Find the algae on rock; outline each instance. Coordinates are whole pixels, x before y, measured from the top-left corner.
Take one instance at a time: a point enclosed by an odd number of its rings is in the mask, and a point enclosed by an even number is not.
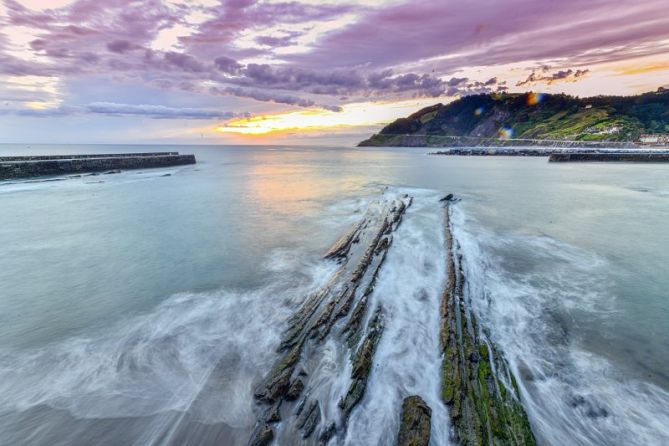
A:
[[[308,444],[323,444],[343,430],[351,412],[364,395],[376,347],[383,332],[383,313],[381,305],[374,301],[374,308],[368,308],[376,279],[392,241],[392,233],[401,223],[402,216],[411,203],[411,197],[404,194],[393,198],[384,197],[378,204],[372,205],[360,222],[354,225],[325,253],[324,258],[336,261],[339,265],[326,284],[305,299],[302,305],[289,320],[278,349],[280,356],[270,371],[256,388],[254,395],[257,401],[257,427],[251,442],[282,442],[281,434],[293,439],[298,430]],[[338,344],[350,349],[352,367],[351,380],[347,393],[341,397],[338,415],[328,411],[331,405],[311,386],[313,358],[318,356],[326,340],[331,338]],[[279,433],[272,430],[271,424],[283,419],[284,425]]]
[[[462,259],[450,227],[449,213],[452,201],[445,204],[447,264],[447,284],[442,298],[441,311],[442,326],[440,335],[443,355],[442,378],[442,399],[448,405],[450,418],[453,425],[455,438],[462,446],[495,445],[535,445],[536,441],[520,399],[520,395],[505,360],[477,323],[476,317],[469,307],[464,291],[465,277],[462,267]],[[510,386],[505,383],[504,377],[511,377]]]
[[[431,427],[431,409],[421,397],[413,395],[404,399],[402,406],[402,410],[400,420],[400,426],[397,441],[397,446],[429,446]]]

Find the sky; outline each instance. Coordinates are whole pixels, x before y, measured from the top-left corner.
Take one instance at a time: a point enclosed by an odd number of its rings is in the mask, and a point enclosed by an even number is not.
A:
[[[449,102],[465,95],[492,92],[560,92],[580,96],[637,94],[669,85],[669,14],[666,0],[367,0],[199,0],[0,0],[0,142],[23,143],[288,144],[352,145],[380,129],[385,124],[431,104]]]

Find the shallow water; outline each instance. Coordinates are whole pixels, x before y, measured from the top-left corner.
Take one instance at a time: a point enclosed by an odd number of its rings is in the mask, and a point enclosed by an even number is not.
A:
[[[658,164],[549,164],[542,158],[480,158],[429,156],[421,149],[368,149],[289,147],[3,146],[0,154],[71,153],[171,150],[197,154],[198,165],[49,181],[0,181],[0,444],[245,444],[255,423],[253,386],[271,366],[286,320],[309,293],[322,285],[337,267],[320,255],[389,186],[393,192],[410,193],[415,199],[396,233],[371,299],[382,301],[388,317],[365,396],[352,414],[346,435],[332,441],[348,444],[389,444],[394,440],[402,397],[420,394],[433,409],[433,444],[448,444],[447,409],[439,403],[438,303],[444,282],[443,216],[436,200],[447,192],[463,198],[455,207],[454,230],[465,257],[467,295],[480,320],[506,356],[519,382],[532,425],[541,444],[660,444],[669,443],[669,273],[669,235],[669,166]],[[346,389],[346,376],[332,377],[331,387]]]

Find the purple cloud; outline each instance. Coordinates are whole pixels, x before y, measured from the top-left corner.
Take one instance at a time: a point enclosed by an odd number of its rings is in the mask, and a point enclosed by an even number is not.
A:
[[[159,0],[77,0],[68,7],[35,11],[14,0],[3,1],[8,14],[0,19],[0,75],[52,77],[65,84],[70,80],[105,75],[121,89],[127,86],[161,89],[195,98],[227,96],[297,106],[339,110],[341,101],[453,96],[509,89],[500,79],[469,79],[477,76],[466,68],[533,61],[537,67],[548,63],[553,68],[538,68],[514,87],[579,80],[588,74],[588,70],[572,68],[669,52],[669,18],[664,0],[620,0],[612,4],[612,0],[527,0],[448,2],[417,0],[370,8],[353,1],[322,4],[293,1],[226,0],[211,8],[187,1],[163,3]],[[309,47],[287,54],[284,47],[295,45],[307,33],[318,31],[318,26],[306,28],[305,23],[340,20],[339,28],[318,34]],[[30,57],[16,57],[17,49],[6,36],[17,25],[34,34],[22,50]],[[165,30],[185,30],[167,51],[159,40]],[[83,108],[77,113],[98,113],[102,108]],[[99,102],[111,103],[116,98],[96,97]],[[189,22],[194,15],[204,17],[194,22]]]
[[[549,85],[553,83],[562,81],[565,82],[574,82],[587,75],[591,71],[588,69],[576,69],[578,70],[569,69],[567,70],[561,70],[547,75],[538,73],[534,71],[528,76],[526,80],[522,81],[516,83],[516,86],[527,86],[539,83],[545,83]],[[546,73],[546,70],[542,68],[542,72]]]
[[[242,67],[243,66],[233,59],[224,56],[220,56],[216,58],[215,57],[214,62],[215,66],[221,71],[225,73],[232,74],[238,74]]]
[[[197,73],[205,71],[205,67],[204,64],[198,61],[193,57],[186,54],[169,51],[164,54],[165,60],[171,65],[184,71],[189,72]]]
[[[126,40],[115,40],[106,44],[106,48],[111,52],[115,53],[122,54],[135,48],[137,48],[132,43]]]
[[[168,107],[161,105],[138,105],[122,104],[106,102],[92,103],[83,107],[88,113],[103,114],[112,116],[119,115],[142,116],[160,119],[228,119],[240,115],[230,112],[223,112],[214,110],[191,108],[180,108]]]
[[[447,72],[464,66],[489,65],[555,58],[581,58],[588,63],[608,61],[616,53],[623,57],[639,54],[638,44],[646,44],[643,54],[664,54],[668,48],[658,42],[669,38],[669,16],[660,13],[666,9],[664,0],[651,0],[640,2],[633,0],[621,0],[612,4],[611,0],[595,0],[584,2],[577,0],[550,1],[546,0],[509,0],[502,2],[479,0],[446,3],[437,1],[417,0],[377,10],[317,43],[316,52],[293,56],[291,60],[302,65],[335,67],[375,65],[388,67],[446,55],[452,56],[441,62],[430,62],[430,66]],[[611,48],[612,54],[592,52],[602,48]]]
[[[195,108],[179,108],[160,105],[134,104],[123,104],[108,102],[100,102],[79,106],[63,106],[47,109],[26,109],[8,108],[0,109],[0,114],[13,114],[21,116],[47,117],[83,114],[95,114],[109,116],[135,116],[156,119],[168,119],[223,120],[238,117],[247,117],[248,113],[225,112],[216,110]]]
[[[314,107],[341,113],[342,109],[340,106],[332,105],[318,104],[312,100],[289,95],[276,94],[254,90],[250,90],[237,87],[229,87],[222,90],[215,87],[211,87],[210,92],[214,94],[231,95],[245,98],[249,98],[265,102],[272,102],[282,104],[294,105],[301,107]]]

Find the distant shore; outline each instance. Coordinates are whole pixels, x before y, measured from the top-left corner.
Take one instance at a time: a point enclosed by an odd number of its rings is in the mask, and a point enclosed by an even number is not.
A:
[[[399,135],[377,134],[357,145],[361,147],[425,147],[484,148],[519,147],[566,148],[632,149],[649,148],[644,146],[631,141],[589,141],[567,140],[503,138],[484,137],[462,136],[419,135],[411,134]]]

